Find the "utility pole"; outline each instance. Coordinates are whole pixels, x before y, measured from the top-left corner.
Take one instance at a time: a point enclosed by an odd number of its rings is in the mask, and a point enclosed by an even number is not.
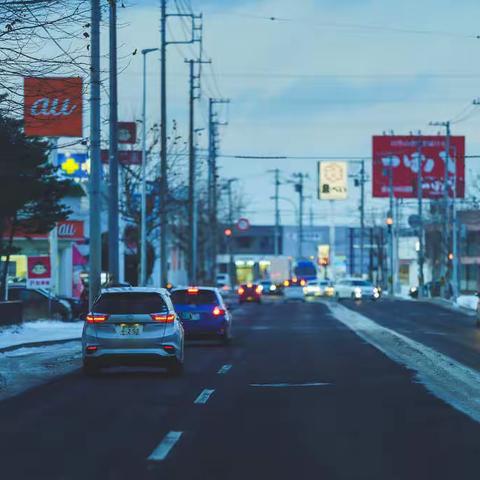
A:
[[[234,221],[233,216],[233,208],[232,187],[231,189],[232,183],[239,180],[236,178],[231,178],[227,180],[226,186],[228,199],[228,212],[229,228],[233,231],[233,225]],[[234,271],[234,257],[232,249],[232,236],[228,240],[228,252],[229,258],[228,271],[231,285],[232,289],[236,282],[235,281],[233,273]]]
[[[195,101],[201,97],[195,94],[196,90],[200,90],[200,85],[196,85],[195,81],[200,79],[200,75],[195,75],[195,66],[212,62],[199,59],[197,60],[189,60],[185,62],[189,64],[189,158],[189,194],[188,211],[189,233],[189,278],[191,286],[197,284],[197,265],[198,255],[197,248],[198,244],[197,240],[196,211],[196,183],[195,132]]]
[[[424,278],[424,239],[423,216],[423,155],[422,148],[423,146],[421,138],[421,132],[418,132],[417,155],[417,166],[418,170],[417,175],[417,190],[418,212],[419,223],[418,226],[418,242],[419,246],[418,251],[418,280],[419,284],[418,293],[418,298],[423,298]]]
[[[277,167],[276,169],[267,171],[270,173],[274,173],[275,194],[273,198],[275,202],[275,219],[274,242],[274,255],[277,256],[280,254],[280,215],[279,202],[280,184],[281,186],[280,177],[280,171]]]
[[[152,48],[148,49],[143,49],[141,52],[143,56],[143,90],[142,113],[142,185],[141,218],[141,248],[140,283],[141,287],[146,285],[147,259],[147,203],[146,180],[147,148],[146,144],[147,140],[147,116],[146,112],[147,100],[147,55],[152,52],[158,51],[158,48]]]
[[[394,278],[395,274],[394,261],[394,230],[393,226],[394,220],[394,202],[393,179],[393,160],[390,156],[390,162],[388,167],[389,189],[389,211],[387,217],[387,222],[389,237],[389,267],[390,272],[389,279],[389,291],[390,295],[394,296]]]
[[[166,49],[167,45],[166,34],[166,18],[167,20],[166,6],[167,0],[161,0],[161,8],[160,31],[161,36],[160,49],[161,54],[160,77],[161,84],[160,99],[160,163],[160,190],[159,194],[160,206],[160,235],[159,244],[160,266],[160,287],[164,286],[168,283],[167,260],[166,256],[167,248],[167,203],[168,193],[167,172],[168,168],[167,159],[167,103],[166,80]]]
[[[169,196],[168,187],[167,128],[167,99],[166,80],[167,58],[167,46],[175,44],[191,44],[200,40],[194,37],[195,31],[199,29],[195,26],[195,19],[202,18],[192,14],[172,13],[167,13],[167,0],[161,0],[160,37],[160,77],[161,81],[160,100],[160,188],[160,235],[159,244],[160,266],[160,286],[165,286],[168,282],[168,265],[167,256],[168,234],[167,228],[168,222],[167,201]],[[167,17],[187,17],[191,19],[192,25],[192,39],[184,41],[167,41]]]
[[[109,79],[109,168],[108,237],[108,251],[110,280],[117,283],[119,279],[119,198],[118,145],[118,92],[117,69],[117,9],[116,0],[109,1],[109,60],[110,64]]]
[[[303,255],[303,219],[304,197],[303,193],[304,189],[304,184],[305,174],[301,173],[297,173],[293,175],[293,176],[299,179],[295,184],[295,190],[299,195],[299,205],[298,228],[298,243],[297,248],[298,256],[300,259]]]
[[[217,118],[218,116],[215,110],[215,106],[221,104],[227,104],[231,101],[228,99],[223,99],[209,98],[209,105],[208,152],[208,205],[210,224],[213,232],[210,237],[209,248],[209,274],[213,283],[216,279],[218,243],[218,217],[217,213],[218,193],[217,155],[218,147],[217,139],[218,137],[218,126],[225,126],[228,122],[219,122]]]
[[[101,15],[100,0],[91,0],[91,41],[90,50],[91,56],[90,85],[90,151],[91,167],[89,187],[90,254],[89,259],[89,303],[90,309],[100,292],[101,283],[101,180],[100,135],[101,131],[100,102],[100,88],[101,84],[100,71],[100,27]]]
[[[445,140],[445,168],[444,175],[443,198],[443,215],[442,242],[443,244],[441,264],[441,291],[442,297],[447,297],[448,291],[448,283],[449,275],[448,268],[450,240],[449,235],[449,231],[450,227],[449,222],[449,177],[450,155],[450,138],[451,134],[450,127],[450,121],[444,122],[430,122],[430,126],[440,126],[445,127],[446,131]]]
[[[365,218],[365,161],[361,159],[360,182],[361,191],[360,210],[360,274],[363,279],[364,267],[364,240]]]

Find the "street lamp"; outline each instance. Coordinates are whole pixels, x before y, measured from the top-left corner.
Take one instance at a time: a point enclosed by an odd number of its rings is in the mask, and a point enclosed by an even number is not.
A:
[[[146,184],[146,165],[147,161],[146,144],[147,124],[146,115],[147,93],[147,82],[146,77],[147,70],[146,66],[147,54],[159,50],[159,48],[152,48],[148,49],[143,49],[141,52],[143,56],[143,98],[142,117],[143,121],[142,144],[142,166],[141,170],[142,180],[141,205],[141,255],[140,284],[145,287],[146,283],[147,259],[147,242],[146,235],[147,225]]]

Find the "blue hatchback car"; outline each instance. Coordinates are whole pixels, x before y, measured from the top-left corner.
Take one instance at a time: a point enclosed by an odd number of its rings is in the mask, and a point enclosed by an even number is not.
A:
[[[171,291],[171,299],[175,309],[182,322],[186,337],[213,337],[222,339],[226,343],[230,342],[231,336],[232,318],[217,288],[209,287],[189,287],[187,288],[177,288]]]

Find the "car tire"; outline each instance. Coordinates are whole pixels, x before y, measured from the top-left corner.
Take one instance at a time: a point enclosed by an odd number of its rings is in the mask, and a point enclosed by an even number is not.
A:
[[[98,375],[100,372],[100,367],[95,362],[89,361],[84,361],[83,363],[82,370],[84,374],[84,375],[92,377]]]
[[[184,363],[176,359],[170,363],[167,368],[167,373],[168,371],[169,376],[176,377],[181,377],[184,371]]]

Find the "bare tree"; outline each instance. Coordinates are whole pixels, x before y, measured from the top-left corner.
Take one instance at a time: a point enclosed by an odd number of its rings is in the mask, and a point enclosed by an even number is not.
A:
[[[0,92],[8,95],[2,102],[1,107],[10,113],[18,113],[23,105],[21,83],[24,76],[70,75],[80,75],[87,76],[89,71],[89,22],[89,0],[2,0],[0,6]]]

